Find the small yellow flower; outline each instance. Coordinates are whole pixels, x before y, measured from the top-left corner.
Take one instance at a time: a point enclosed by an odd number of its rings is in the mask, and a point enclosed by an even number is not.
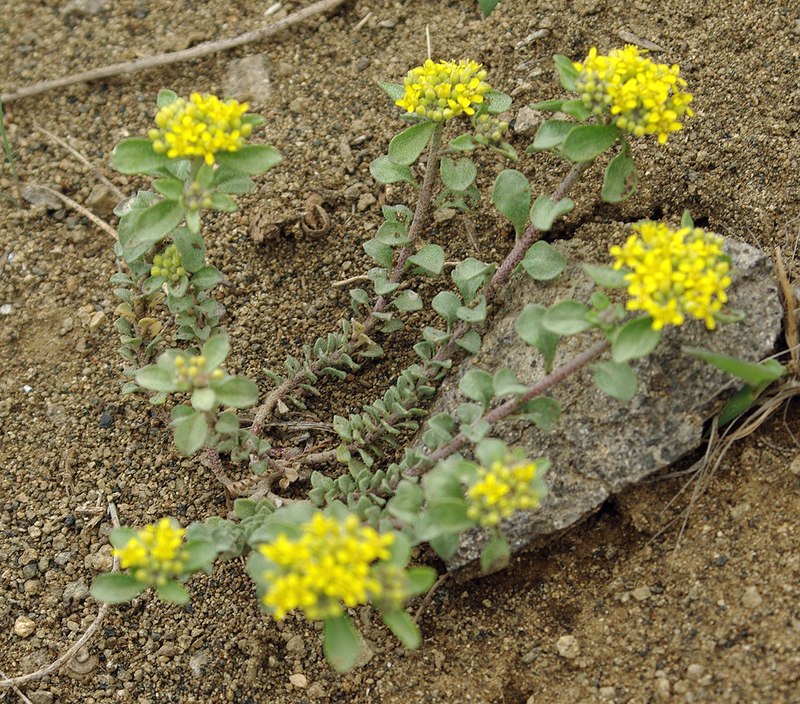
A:
[[[624,49],[614,49],[607,56],[599,55],[596,48],[592,48],[584,62],[572,64],[579,73],[574,83],[585,105],[597,115],[610,115],[613,124],[636,137],[654,133],[662,144],[666,142],[670,133],[682,129],[681,119],[684,115],[693,116],[693,111],[688,106],[693,96],[683,91],[686,81],[679,76],[679,66],[653,63],[646,55],[646,51],[632,45],[626,45]]]
[[[258,549],[272,563],[263,575],[269,586],[262,600],[277,620],[282,620],[291,610],[300,609],[309,620],[322,620],[340,615],[344,606],[353,607],[381,596],[383,588],[382,581],[372,570],[372,562],[388,559],[394,537],[391,533],[381,535],[371,528],[361,525],[357,517],[351,514],[342,522],[317,512],[311,520],[300,527],[301,536],[292,540],[282,533],[271,543],[262,546]]]
[[[177,249],[176,245],[172,244],[165,248],[163,252],[154,257],[150,272],[151,276],[162,276],[174,283],[178,281],[186,272],[181,263],[181,257],[180,253]]]
[[[156,524],[148,524],[141,529],[121,548],[113,549],[113,555],[119,558],[121,569],[130,569],[132,573],[139,581],[154,584],[162,584],[170,578],[181,575],[188,556],[183,541],[186,531],[169,518],[163,518]]]
[[[466,498],[471,502],[467,510],[468,517],[487,527],[493,527],[499,524],[501,519],[510,517],[516,510],[531,510],[537,508],[541,499],[541,495],[534,483],[537,473],[537,466],[535,462],[515,463],[515,459],[509,456],[504,461],[495,461],[488,469],[483,467],[479,468],[477,481],[467,489]]]
[[[235,100],[222,101],[216,96],[193,93],[188,101],[180,98],[158,110],[155,120],[158,129],[151,129],[148,133],[156,153],[166,153],[169,158],[202,157],[207,165],[215,164],[215,154],[221,152],[234,152],[241,148],[246,137],[251,133],[252,126],[241,121],[248,107],[248,103],[240,103]]]
[[[396,105],[420,117],[438,122],[445,121],[462,114],[471,115],[475,113],[475,106],[480,105],[491,88],[485,81],[487,74],[482,65],[470,60],[457,62],[451,61],[435,62],[428,58],[424,64],[409,71],[404,81],[405,89],[404,97],[396,101]]]
[[[727,301],[726,288],[731,284],[729,259],[724,255],[722,238],[701,228],[687,227],[674,230],[662,223],[644,221],[633,226],[634,232],[622,247],[613,246],[610,251],[615,260],[613,265],[615,269],[626,268],[630,270],[625,277],[630,298],[627,303],[627,310],[641,310],[653,317],[653,329],[660,330],[666,325],[681,325],[688,316],[704,321],[709,330],[716,326],[715,316]]]
[[[187,387],[183,390],[188,390],[206,387],[211,380],[218,381],[224,377],[224,372],[218,368],[208,369],[207,361],[205,357],[201,355],[194,355],[192,356],[183,354],[173,358],[174,372],[173,378],[176,384]]]

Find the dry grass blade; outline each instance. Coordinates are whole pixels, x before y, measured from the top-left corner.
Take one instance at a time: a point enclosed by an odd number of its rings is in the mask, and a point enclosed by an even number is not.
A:
[[[103,220],[80,204],[56,190],[41,184],[29,184],[30,187],[41,189],[57,197],[68,206],[86,217],[98,227],[106,232],[115,239],[119,236],[116,230]]]

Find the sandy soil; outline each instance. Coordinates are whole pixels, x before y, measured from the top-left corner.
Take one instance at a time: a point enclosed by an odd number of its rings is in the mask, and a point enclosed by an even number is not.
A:
[[[493,85],[515,96],[515,109],[558,92],[549,56],[557,52],[581,58],[592,45],[612,49],[629,31],[664,48],[657,59],[682,65],[698,114],[666,147],[637,146],[643,187],[624,208],[596,204],[596,180],[578,190],[576,211],[557,235],[567,237],[590,225],[680,214],[686,208],[714,231],[764,247],[794,246],[800,233],[799,8],[796,2],[720,1],[506,0],[484,21],[472,0],[357,0],[262,44],[133,76],[65,89],[7,105],[7,127],[23,182],[48,184],[85,204],[97,180],[88,169],[33,130],[36,123],[67,139],[127,193],[141,184],[111,172],[107,156],[120,138],[145,132],[159,87],[221,93],[230,60],[262,53],[269,68],[273,95],[252,108],[268,117],[263,135],[286,159],[236,214],[213,218],[208,227],[209,255],[232,282],[223,299],[234,349],[231,369],[263,380],[262,370],[331,328],[348,307],[347,292],[329,284],[369,268],[361,246],[381,220],[379,204],[409,197],[402,189],[384,189],[371,180],[367,167],[403,123],[374,82],[398,79],[426,56],[425,26],[437,57],[469,56],[487,64]],[[358,613],[369,648],[355,671],[339,677],[323,662],[318,629],[296,619],[277,626],[259,614],[250,583],[238,561],[191,581],[192,606],[168,606],[147,595],[111,614],[76,666],[24,688],[32,702],[465,702],[546,704],[560,702],[800,702],[800,637],[798,527],[800,484],[797,411],[791,408],[731,451],[691,513],[680,547],[675,549],[686,494],[667,508],[689,477],[668,477],[626,493],[548,547],[517,558],[504,573],[465,584],[450,582],[437,592],[422,619],[423,647],[405,653],[368,611]],[[110,565],[106,503],[114,500],[124,522],[136,525],[168,513],[186,522],[227,511],[221,488],[198,461],[176,457],[162,422],[142,402],[122,398],[109,276],[116,270],[109,237],[71,211],[15,207],[3,196],[0,200],[0,304],[10,306],[0,318],[0,666],[8,676],[33,670],[50,661],[92,621],[98,606],[86,593],[93,576]],[[0,2],[0,84],[3,89],[242,32],[265,23],[268,4],[254,0],[115,0],[95,15],[61,14],[67,2]],[[425,321],[419,316],[386,345],[388,355],[352,386],[330,386],[306,416],[324,421],[371,399],[410,359],[405,347]],[[253,212],[275,219],[294,217],[314,190],[323,190],[332,225],[327,233],[309,236],[292,223],[270,237],[248,234]],[[513,243],[513,233],[490,213],[488,201],[477,221],[479,257],[498,260]],[[476,253],[462,229],[451,221],[430,234],[454,258]],[[524,157],[520,167],[546,193],[564,172],[556,161]],[[25,639],[13,634],[13,624],[21,614],[34,620],[35,632]],[[13,178],[4,164],[0,192],[13,193]],[[106,319],[92,330],[86,322],[99,310]],[[532,136],[516,134],[514,144],[522,152]],[[291,685],[289,675],[303,673],[307,687]],[[501,164],[486,162],[488,184]],[[282,13],[304,4],[286,1]],[[564,655],[565,635],[576,640]]]

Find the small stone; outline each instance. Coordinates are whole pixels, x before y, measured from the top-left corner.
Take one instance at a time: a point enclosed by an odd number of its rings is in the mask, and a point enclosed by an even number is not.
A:
[[[110,0],[71,0],[61,9],[61,13],[64,17],[68,17],[72,15],[76,15],[82,17],[98,15],[109,8]]]
[[[800,476],[800,453],[791,461],[789,468],[790,472],[796,476]]]
[[[96,184],[92,189],[86,201],[86,205],[98,214],[105,217],[110,216],[117,204],[117,198],[108,186],[104,184]]]
[[[100,429],[108,429],[114,427],[114,418],[109,412],[105,411],[101,416],[99,423]]]
[[[308,681],[306,676],[298,673],[290,675],[289,679],[292,685],[299,688],[306,688],[308,685]]]
[[[376,197],[371,193],[363,193],[359,198],[357,204],[357,208],[359,212],[362,212],[372,205],[377,202]]]
[[[66,602],[81,601],[89,594],[89,590],[83,578],[81,578],[73,582],[70,582],[65,588],[62,595],[62,601]]]
[[[560,637],[556,643],[556,648],[559,655],[567,659],[575,659],[580,653],[579,643],[575,637],[571,635],[566,635],[561,637]]]
[[[647,600],[651,596],[651,592],[648,586],[643,586],[635,589],[630,593],[636,601],[641,602]]]
[[[663,676],[655,680],[654,687],[654,695],[656,700],[660,702],[665,702],[669,701],[671,693],[671,688],[669,680]]]
[[[89,321],[89,329],[94,332],[102,326],[106,320],[106,317],[103,311],[96,311],[92,316]]]
[[[74,320],[70,317],[65,317],[61,323],[60,334],[64,335],[72,331],[74,327]]]
[[[308,688],[306,692],[307,696],[311,699],[322,699],[327,697],[327,693],[324,688],[320,683],[316,682],[311,684]]]
[[[47,210],[53,211],[57,211],[62,208],[63,204],[59,198],[49,191],[33,185],[28,185],[23,187],[22,192],[22,198],[32,205],[36,206],[40,205],[44,206]]]
[[[27,638],[34,633],[36,626],[34,621],[26,616],[19,616],[16,620],[14,624],[13,630],[16,635],[22,638]]]
[[[297,114],[301,114],[307,112],[310,105],[309,99],[303,97],[299,97],[292,100],[289,104],[289,108],[290,112]]]
[[[355,184],[348,187],[344,192],[344,196],[346,200],[357,200],[361,192],[362,188],[361,184]]]
[[[516,134],[525,135],[531,134],[545,121],[545,113],[533,109],[528,106],[523,106],[519,111],[514,121],[514,125],[513,129]]]
[[[2,315],[7,316],[12,314],[13,308],[11,304],[2,304],[4,305],[0,305],[0,315]]]
[[[355,66],[356,70],[362,71],[369,67],[371,61],[369,57],[362,56],[356,61]]]
[[[286,645],[287,652],[300,653],[305,650],[305,646],[303,638],[298,633],[290,638]]]
[[[754,609],[761,605],[763,601],[763,599],[755,586],[751,586],[746,588],[741,598],[741,602],[744,607],[750,609]]]
[[[599,688],[598,693],[599,697],[604,700],[610,700],[614,698],[615,694],[615,688],[611,686],[605,686]]]
[[[452,208],[439,208],[433,212],[433,216],[434,222],[438,223],[442,223],[451,220],[456,214],[456,210]]]
[[[251,101],[263,104],[268,101],[272,93],[268,60],[266,54],[259,54],[235,60],[229,62],[224,87],[224,93],[226,97],[242,101]]]
[[[385,29],[393,29],[396,25],[396,21],[389,19],[378,22],[378,26]]]
[[[53,693],[46,690],[36,690],[27,694],[28,699],[30,700],[31,704],[52,704],[55,700]]]
[[[704,667],[697,663],[691,663],[687,668],[686,677],[691,680],[699,680],[702,676],[704,672]]]

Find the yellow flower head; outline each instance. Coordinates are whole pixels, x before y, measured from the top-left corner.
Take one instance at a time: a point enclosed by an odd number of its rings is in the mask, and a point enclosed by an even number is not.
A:
[[[482,65],[470,60],[457,62],[451,61],[435,62],[428,58],[424,64],[409,71],[404,81],[405,92],[402,98],[396,101],[396,105],[423,118],[438,122],[445,121],[462,114],[471,115],[475,113],[475,106],[480,105],[491,88],[485,81],[487,74]]]
[[[596,48],[592,48],[584,62],[573,64],[578,73],[575,81],[576,89],[586,106],[597,115],[610,115],[613,123],[619,128],[636,136],[651,134],[657,135],[659,143],[666,143],[669,133],[682,129],[681,119],[684,115],[693,116],[693,111],[688,106],[693,96],[681,90],[686,86],[686,81],[679,76],[679,66],[653,63],[646,55],[646,51],[632,45],[626,45],[624,49],[614,49],[607,56],[599,55]]]
[[[119,558],[121,569],[131,569],[133,574],[141,583],[162,584],[170,578],[180,575],[186,562],[187,554],[183,541],[186,531],[169,518],[163,518],[156,524],[148,524],[141,529],[121,548],[113,549],[113,555]]]
[[[207,165],[214,165],[216,153],[237,151],[251,132],[252,126],[241,121],[249,105],[233,100],[223,101],[213,95],[203,95],[194,92],[188,101],[181,98],[159,109],[155,119],[158,128],[147,132],[155,151],[160,154],[166,153],[169,158],[203,157]]]
[[[174,358],[174,380],[176,384],[184,386],[186,390],[207,387],[210,381],[224,378],[224,373],[220,368],[208,369],[206,357],[202,355],[188,355],[182,354]]]
[[[723,254],[723,238],[699,228],[685,227],[675,230],[662,223],[644,221],[633,226],[634,232],[622,247],[613,246],[610,251],[615,260],[613,267],[618,270],[624,267],[630,270],[624,278],[628,283],[628,310],[641,310],[653,317],[653,329],[659,330],[666,325],[681,325],[687,316],[703,320],[709,330],[716,326],[715,316],[727,301],[726,288],[731,284],[729,259]]]
[[[537,472],[537,466],[535,462],[516,463],[510,455],[504,461],[494,461],[488,469],[484,467],[479,468],[477,481],[468,488],[466,494],[470,504],[467,510],[468,517],[487,527],[497,526],[501,519],[510,517],[516,510],[531,510],[537,508],[542,498],[534,483]]]
[[[260,551],[271,563],[264,576],[269,586],[262,600],[277,620],[282,620],[288,612],[300,608],[309,620],[323,620],[340,615],[345,607],[356,607],[382,595],[382,580],[373,572],[372,562],[389,559],[389,548],[395,539],[391,533],[382,535],[371,528],[361,524],[356,516],[350,515],[343,522],[317,512],[311,520],[300,527],[301,536],[293,540],[281,533],[273,542],[259,547]]]

